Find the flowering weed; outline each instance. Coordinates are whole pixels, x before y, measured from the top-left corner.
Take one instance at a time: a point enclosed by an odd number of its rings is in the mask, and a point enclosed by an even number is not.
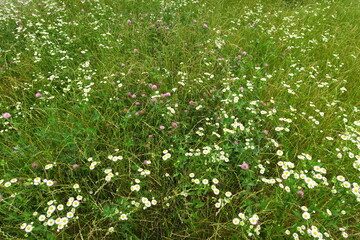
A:
[[[188,0],[116,1],[94,0],[88,1],[23,0],[19,1],[3,1],[0,11],[0,219],[0,239],[354,239],[359,235],[359,212],[360,130],[358,72],[359,59],[358,4],[353,2],[319,1],[206,1]]]

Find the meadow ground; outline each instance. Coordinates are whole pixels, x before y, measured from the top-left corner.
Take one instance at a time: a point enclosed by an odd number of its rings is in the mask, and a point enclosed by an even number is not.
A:
[[[172,0],[86,0],[8,0],[1,1],[0,18],[0,239],[329,239],[360,239],[360,193],[359,182],[360,160],[359,70],[360,60],[360,2],[355,0],[275,0]]]

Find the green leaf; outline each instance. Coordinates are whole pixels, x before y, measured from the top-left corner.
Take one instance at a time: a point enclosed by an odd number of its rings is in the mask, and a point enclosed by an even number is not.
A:
[[[198,209],[199,208],[203,207],[205,204],[204,202],[200,202],[194,207]]]

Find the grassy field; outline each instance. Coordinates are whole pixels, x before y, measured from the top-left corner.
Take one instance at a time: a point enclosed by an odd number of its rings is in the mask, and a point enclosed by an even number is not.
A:
[[[360,239],[360,233],[360,102],[359,71],[360,67],[360,3],[356,0],[175,0],[171,1],[159,0],[9,0],[1,1],[0,18],[0,239],[276,239]]]

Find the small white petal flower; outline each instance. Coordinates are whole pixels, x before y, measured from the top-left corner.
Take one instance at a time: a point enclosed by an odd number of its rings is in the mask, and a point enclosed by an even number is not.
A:
[[[25,229],[26,232],[31,232],[33,228],[33,226],[29,224],[29,225],[26,226]]]
[[[310,215],[308,212],[304,212],[302,215],[302,217],[306,220],[310,219],[311,216]]]
[[[240,219],[238,218],[234,218],[232,221],[234,225],[239,225],[240,221]]]

